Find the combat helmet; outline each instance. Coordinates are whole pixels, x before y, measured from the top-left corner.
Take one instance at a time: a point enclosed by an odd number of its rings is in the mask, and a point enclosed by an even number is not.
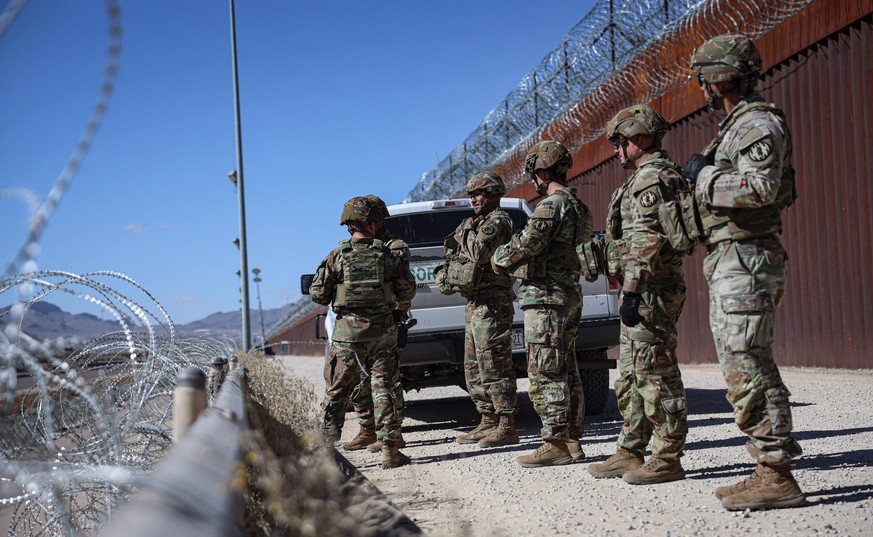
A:
[[[506,188],[503,180],[497,173],[490,171],[477,173],[469,180],[466,186],[466,192],[469,193],[479,190],[486,191],[496,195],[503,196],[506,192]]]
[[[376,220],[384,219],[390,216],[385,202],[379,197],[373,194],[369,194],[364,197],[371,206],[371,211],[374,211],[373,219]]]
[[[747,77],[756,79],[759,75],[762,67],[762,62],[760,54],[754,42],[746,36],[738,34],[725,34],[711,38],[698,47],[692,56],[691,67],[702,83],[709,83],[724,82]]]
[[[525,161],[524,170],[528,175],[533,175],[535,171],[540,169],[549,170],[552,177],[564,174],[572,165],[573,161],[569,151],[565,146],[558,142],[553,140],[546,140],[536,143],[528,152]]]
[[[365,197],[358,196],[350,199],[344,205],[341,217],[340,225],[359,224],[364,224],[368,222],[378,220],[377,215],[378,211],[373,209],[370,201]]]
[[[655,110],[647,104],[630,106],[620,111],[607,123],[606,132],[607,139],[617,148],[623,138],[627,139],[640,134],[653,136],[655,145],[660,142],[669,127],[669,123]]]

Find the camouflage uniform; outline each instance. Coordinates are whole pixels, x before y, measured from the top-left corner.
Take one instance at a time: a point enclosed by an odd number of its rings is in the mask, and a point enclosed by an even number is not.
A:
[[[506,212],[498,208],[485,215],[468,218],[458,226],[452,237],[459,248],[460,254],[476,264],[478,277],[473,289],[463,293],[467,301],[465,312],[465,337],[464,362],[466,385],[479,414],[513,414],[517,411],[516,380],[512,362],[511,330],[514,313],[513,301],[515,297],[512,279],[505,274],[497,274],[491,270],[490,259],[497,247],[510,241],[513,229],[512,220]]]
[[[562,187],[538,204],[520,235],[515,235],[509,243],[498,248],[492,261],[496,266],[522,279],[518,294],[519,303],[524,313],[525,339],[528,355],[529,395],[543,423],[541,435],[544,440],[565,441],[581,437],[584,415],[584,399],[575,356],[575,342],[581,315],[581,293],[579,283],[580,264],[576,251],[577,245],[591,240],[593,226],[591,212],[577,199],[573,188]]]
[[[677,191],[685,188],[679,169],[669,158],[665,150],[651,154],[612,196],[607,217],[607,248],[610,273],[622,283],[624,292],[641,293],[640,313],[645,320],[634,327],[621,323],[619,367],[619,376],[614,385],[618,407],[625,421],[617,443],[619,447],[643,455],[653,434],[652,455],[666,460],[682,457],[688,428],[685,393],[676,355],[677,337],[676,323],[684,306],[686,289],[682,267],[684,253],[676,250],[665,239],[658,216],[658,209],[662,202],[673,199]]]
[[[691,155],[683,168],[683,176],[695,185],[694,195],[682,198],[680,219],[688,239],[704,242],[710,254],[704,259],[704,274],[710,287],[710,324],[737,425],[750,437],[746,448],[757,461],[753,474],[736,484],[715,488],[715,494],[727,510],[762,509],[796,507],[805,504],[806,498],[791,472],[791,459],[801,454],[801,448],[790,435],[792,428],[789,395],[773,359],[776,311],[784,295],[786,280],[786,254],[781,242],[782,216],[797,198],[790,134],[783,112],[754,91],[763,65],[760,54],[751,38],[738,34],[726,34],[713,37],[697,48],[690,63],[711,108],[727,111],[716,136],[701,153]]]
[[[375,422],[371,384],[364,379],[354,390],[351,403],[357,417],[358,424],[363,428],[373,428]],[[402,239],[385,230],[376,237],[388,247],[392,255],[402,258],[408,264],[410,256],[408,244]],[[397,367],[394,381],[395,399],[398,423],[402,424],[403,418],[403,409],[405,405],[404,396],[400,374],[400,367]],[[395,321],[408,319],[411,301],[401,301],[392,308]],[[399,355],[395,358],[399,364]],[[328,379],[326,367],[325,379]]]
[[[703,240],[710,252],[704,262],[704,273],[710,288],[710,323],[718,356],[728,387],[728,400],[733,404],[736,423],[749,437],[748,450],[758,461],[777,462],[799,456],[802,448],[791,436],[792,424],[789,396],[773,358],[775,314],[786,290],[787,257],[781,241],[782,214],[795,199],[789,130],[781,112],[772,105],[766,104],[759,93],[751,93],[722,121],[715,145],[703,152],[713,154],[715,165],[704,167],[697,178],[695,193],[698,202],[709,210],[703,219],[709,235]]]
[[[330,352],[330,381],[322,404],[323,414],[322,428],[327,437],[338,437],[343,425],[345,413],[355,387],[368,377],[371,384],[378,440],[396,442],[400,437],[400,423],[398,419],[396,391],[397,360],[397,334],[390,302],[361,307],[346,307],[337,298],[339,286],[344,284],[344,272],[355,270],[344,266],[343,250],[372,248],[380,251],[385,286],[391,286],[397,301],[410,301],[415,295],[415,281],[403,257],[393,256],[380,240],[354,238],[342,242],[321,263],[310,288],[310,295],[315,302],[322,304],[334,303],[337,313]]]

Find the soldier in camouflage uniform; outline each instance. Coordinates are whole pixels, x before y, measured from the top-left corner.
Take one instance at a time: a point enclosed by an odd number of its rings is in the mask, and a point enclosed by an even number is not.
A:
[[[437,282],[444,295],[459,292],[466,298],[464,366],[467,389],[481,418],[479,425],[471,431],[457,436],[457,442],[463,444],[477,443],[481,447],[493,447],[518,443],[519,439],[513,420],[517,410],[516,381],[512,360],[511,332],[514,313],[513,301],[515,297],[512,278],[506,274],[492,271],[490,259],[497,247],[510,241],[513,230],[513,222],[509,215],[500,208],[500,199],[507,192],[502,178],[493,171],[475,174],[465,186],[476,216],[465,219],[444,242],[447,264],[438,274]]]
[[[684,252],[676,250],[665,238],[658,211],[662,203],[675,199],[677,191],[688,190],[679,168],[660,145],[669,126],[662,116],[646,104],[621,110],[607,125],[606,134],[623,168],[633,170],[631,176],[614,192],[608,209],[606,244],[608,270],[622,285],[619,376],[615,383],[616,400],[624,421],[618,440],[616,453],[603,463],[589,465],[588,472],[595,477],[621,477],[631,484],[653,484],[683,479],[686,475],[680,463],[688,430],[685,392],[676,356],[677,336],[676,324],[685,301],[686,286],[682,269]],[[643,465],[645,449],[652,439],[652,455]]]
[[[393,255],[383,242],[375,238],[381,213],[374,210],[364,197],[350,199],[344,207],[340,223],[348,227],[352,239],[343,241],[319,265],[310,288],[310,295],[315,302],[326,305],[332,303],[337,315],[330,351],[333,372],[323,402],[322,431],[328,440],[334,442],[339,439],[352,392],[364,376],[370,379],[373,397],[377,438],[382,441],[382,468],[391,468],[408,464],[411,460],[399,450],[400,424],[397,418],[396,383],[397,367],[397,331],[392,312],[395,303],[412,300],[417,286],[404,258]]]
[[[494,270],[502,270],[522,280],[518,293],[519,304],[523,311],[530,383],[529,395],[543,423],[541,435],[545,443],[532,453],[516,459],[523,467],[539,467],[567,464],[584,456],[579,446],[584,416],[584,398],[575,355],[575,342],[581,315],[582,300],[579,279],[581,264],[576,250],[592,238],[592,217],[589,209],[576,198],[575,189],[568,187],[566,175],[572,164],[572,157],[564,146],[555,141],[547,140],[535,144],[526,156],[525,171],[531,178],[538,194],[545,197],[536,207],[522,232],[513,236],[509,244],[498,247],[492,259]]]
[[[746,448],[758,463],[751,476],[735,485],[716,488],[715,494],[728,510],[763,509],[804,505],[805,497],[790,471],[790,459],[801,455],[801,448],[791,436],[792,424],[788,393],[773,358],[775,315],[785,293],[787,256],[781,241],[782,216],[796,199],[791,140],[784,113],[754,90],[763,64],[755,44],[745,36],[728,34],[712,38],[697,48],[691,64],[711,107],[727,113],[717,136],[702,153],[693,155],[684,168],[684,175],[693,185],[703,231],[701,237],[709,252],[704,262],[704,273],[710,287],[710,324],[737,425],[750,438]]]
[[[343,444],[343,448],[350,451],[367,448],[370,452],[381,452],[382,442],[376,439],[373,401],[370,383],[367,378],[363,380],[354,391],[351,403],[356,413],[359,426],[359,430],[356,436],[349,442]],[[384,220],[389,214],[385,202],[377,196],[370,194],[364,196],[378,222],[376,238],[382,241],[389,249],[393,255],[401,257],[408,263],[410,255],[408,246],[402,238],[393,235],[385,227]],[[394,387],[398,423],[402,425],[403,417],[404,395],[400,378],[400,370],[398,366]],[[404,301],[391,306],[395,322],[405,321],[408,317],[410,301]],[[399,449],[405,447],[405,441],[401,434],[398,444]],[[325,378],[328,383],[329,368],[326,368]]]

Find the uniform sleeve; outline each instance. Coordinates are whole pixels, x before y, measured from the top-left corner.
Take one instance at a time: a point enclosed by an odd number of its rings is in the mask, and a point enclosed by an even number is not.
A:
[[[409,262],[410,256],[410,251],[407,243],[403,240],[399,238],[394,238],[389,241],[388,246],[392,255],[396,257],[399,257]]]
[[[334,271],[330,268],[335,265],[335,258],[332,253],[322,261],[316,271],[314,278],[310,287],[310,296],[314,302],[324,305],[330,304],[334,296],[337,282]]]
[[[513,229],[512,220],[506,215],[502,214],[492,218],[487,218],[480,222],[477,227],[464,230],[462,237],[463,241],[462,248],[465,255],[476,264],[488,264],[497,247],[508,242],[511,237]]]
[[[734,135],[724,141],[724,153],[730,156],[731,160],[726,160],[704,168],[698,179],[696,188],[697,198],[713,207],[736,208],[759,208],[773,204],[780,189],[784,160],[788,150],[787,133],[769,112],[763,115],[751,118],[736,127]]]
[[[667,241],[658,217],[658,210],[661,204],[672,199],[672,194],[668,186],[669,177],[664,176],[668,171],[655,169],[636,179],[627,192],[631,199],[631,207],[633,218],[631,233],[626,235],[627,240],[626,245],[629,250],[625,258],[623,290],[629,292],[642,292],[647,290],[651,277],[655,270],[663,249]]]
[[[416,293],[416,281],[409,268],[408,262],[403,258],[391,256],[394,272],[392,282],[394,286],[394,290],[399,304],[411,301],[414,297]]]
[[[518,264],[539,254],[555,236],[559,230],[556,214],[555,202],[550,200],[543,200],[536,208],[521,233],[508,243],[498,248],[494,261],[497,266],[510,271]]]

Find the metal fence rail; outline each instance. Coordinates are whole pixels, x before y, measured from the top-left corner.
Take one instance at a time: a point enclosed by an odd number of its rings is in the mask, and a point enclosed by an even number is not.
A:
[[[245,381],[243,367],[238,367],[230,372],[213,403],[171,450],[166,459],[149,478],[102,535],[109,537],[142,537],[167,536],[230,537],[243,535],[243,495],[247,482],[246,472],[242,464],[241,435],[249,427],[245,399]]]

